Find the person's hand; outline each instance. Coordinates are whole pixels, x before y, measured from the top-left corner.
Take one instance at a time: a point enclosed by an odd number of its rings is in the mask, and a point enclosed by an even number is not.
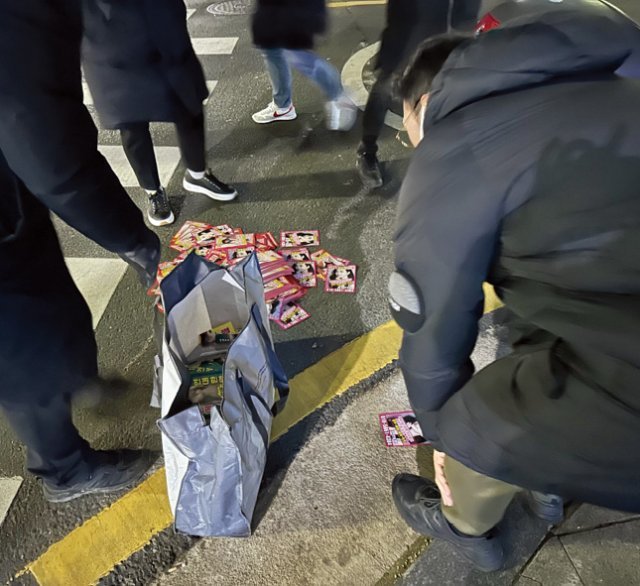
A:
[[[444,469],[446,455],[442,452],[434,450],[434,457],[435,481],[441,494],[442,505],[451,507],[454,504],[450,488],[445,475],[445,467]]]

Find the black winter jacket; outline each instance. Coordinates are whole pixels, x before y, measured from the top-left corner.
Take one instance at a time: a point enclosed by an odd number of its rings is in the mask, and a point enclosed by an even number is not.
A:
[[[82,51],[84,73],[102,124],[106,128],[116,128],[128,123],[150,121],[174,122],[185,111],[196,115],[200,113],[207,91],[203,70],[193,49],[186,25],[186,9],[183,0],[83,0],[84,16],[84,35]]]
[[[327,12],[325,0],[258,0],[256,10],[252,19],[252,30],[254,44],[261,48],[312,49],[314,45],[314,36],[325,32],[327,25]]]
[[[425,116],[424,134],[402,187],[396,236],[396,266],[415,281],[424,305],[425,321],[418,331],[405,333],[400,359],[412,403],[433,445],[475,470],[513,484],[615,508],[640,511],[640,116],[640,82],[617,77],[614,73],[638,42],[638,29],[620,27],[600,9],[584,11],[562,10],[522,20],[469,41],[450,56],[434,83]],[[514,352],[474,375],[470,360],[483,303],[482,281],[491,282],[513,316],[511,331]]]
[[[140,211],[131,200],[97,149],[97,130],[82,101],[80,60],[81,12],[79,3],[62,0],[52,0],[46,3],[0,2],[0,55],[21,58],[3,58],[0,67],[0,325],[0,400],[31,401],[58,393],[70,393],[82,378],[96,374],[96,351],[89,311],[67,271],[49,215],[50,209],[67,223],[108,250],[118,253],[126,253],[147,242],[159,247],[157,237],[146,228]],[[38,376],[31,376],[36,363]]]

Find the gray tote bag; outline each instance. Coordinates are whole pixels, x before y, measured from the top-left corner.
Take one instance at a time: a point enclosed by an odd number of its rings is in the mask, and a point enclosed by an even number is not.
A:
[[[251,522],[265,465],[273,416],[284,407],[288,394],[288,382],[275,352],[269,328],[261,274],[255,253],[228,270],[209,263],[192,253],[163,280],[160,287],[165,313],[164,330],[161,339],[162,352],[156,359],[155,402],[161,409],[161,418],[158,423],[162,436],[169,499],[177,530],[193,536],[250,536]],[[224,366],[223,398],[221,405],[212,407],[208,423],[197,406],[190,403],[188,395],[191,381],[187,366],[200,358],[199,335],[224,322],[236,323],[239,333],[230,345]]]

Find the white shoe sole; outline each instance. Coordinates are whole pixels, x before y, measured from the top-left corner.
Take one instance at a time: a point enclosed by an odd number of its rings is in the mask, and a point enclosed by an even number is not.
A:
[[[172,224],[176,220],[174,215],[172,211],[168,218],[164,220],[160,220],[154,219],[148,212],[147,215],[148,220],[154,227],[159,227]]]
[[[201,194],[206,196],[213,200],[227,202],[234,200],[237,196],[237,190],[230,194],[222,194],[215,192],[209,190],[198,185],[192,184],[187,181],[187,179],[183,179],[183,188],[189,192]]]
[[[253,121],[258,124],[268,124],[281,121],[289,121],[294,120],[298,117],[296,112],[292,112],[276,117],[266,118],[262,119],[255,116],[256,115],[252,116]]]

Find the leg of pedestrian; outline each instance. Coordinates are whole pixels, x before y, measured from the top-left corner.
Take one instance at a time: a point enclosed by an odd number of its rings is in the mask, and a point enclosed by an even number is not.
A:
[[[439,489],[432,480],[409,474],[401,474],[394,479],[392,491],[395,504],[402,518],[418,533],[449,542],[463,556],[483,571],[495,571],[503,566],[505,558],[503,548],[494,529],[502,519],[507,508],[520,488],[478,473],[447,457],[445,461],[445,473],[453,501],[453,506],[443,506]]]
[[[381,168],[377,157],[378,147],[377,141],[384,125],[385,117],[392,100],[392,77],[390,73],[381,71],[371,91],[364,111],[362,129],[362,140],[358,150],[358,160],[357,167],[364,185],[371,188],[381,187],[383,183]]]
[[[265,124],[278,121],[294,120],[297,116],[295,108],[292,102],[292,80],[290,66],[285,55],[284,49],[278,48],[264,49],[262,52],[268,74],[271,82],[273,98],[271,102],[262,110],[253,114],[252,119],[259,124]]]
[[[71,411],[71,397],[98,377],[97,350],[89,308],[74,283],[66,266],[48,210],[18,182],[2,181],[11,177],[0,154],[0,181],[4,192],[17,198],[21,212],[21,220],[14,230],[10,248],[4,242],[8,257],[18,266],[30,266],[31,270],[3,272],[0,290],[0,320],[7,335],[0,339],[0,367],[3,376],[0,385],[0,405],[17,437],[27,448],[27,469],[42,480],[45,498],[52,502],[65,502],[90,493],[107,492],[126,487],[140,478],[152,463],[154,456],[147,452],[118,451],[100,452],[92,450],[74,426]],[[34,335],[35,325],[48,330],[57,342],[52,345],[50,336]],[[37,364],[37,377],[31,374]],[[49,284],[43,291],[42,282]]]
[[[286,50],[286,57],[291,66],[310,79],[323,91],[327,98],[325,107],[327,127],[331,130],[348,131],[353,127],[357,118],[357,108],[351,99],[346,95],[337,69],[313,51],[301,50]]]
[[[91,450],[88,444],[80,435],[72,422],[70,397],[55,394],[42,401],[29,401],[25,400],[28,393],[18,391],[19,396],[26,397],[20,402],[9,402],[0,400],[0,404],[14,433],[27,448],[27,470],[42,479],[46,486],[56,487],[69,484],[87,477],[91,471],[88,461],[88,456]]]
[[[452,492],[453,506],[442,508],[444,516],[451,525],[459,532],[467,535],[478,536],[486,534],[502,520],[508,506],[516,495],[522,489],[496,479],[483,475],[470,469],[451,457],[445,457],[445,476]]]
[[[175,218],[170,206],[165,189],[161,184],[151,135],[148,122],[140,122],[121,125],[120,131],[123,148],[140,185],[148,194],[147,216],[150,223],[155,226],[161,226],[173,223]]]
[[[192,193],[198,193],[218,201],[230,201],[236,198],[237,192],[234,188],[220,181],[211,171],[207,169],[206,160],[204,115],[201,110],[196,116],[185,110],[176,117],[176,128],[179,146],[185,164],[187,168],[183,180],[183,188]]]

